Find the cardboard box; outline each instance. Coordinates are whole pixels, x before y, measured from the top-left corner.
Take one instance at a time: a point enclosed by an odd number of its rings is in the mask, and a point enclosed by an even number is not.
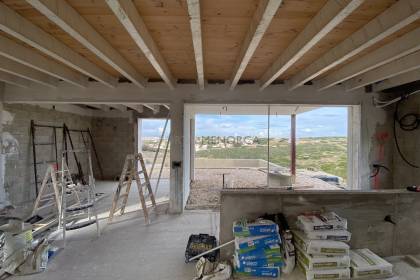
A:
[[[259,259],[270,258],[283,256],[280,250],[280,246],[277,244],[273,244],[275,245],[270,245],[266,247],[260,248],[257,249],[249,252],[242,253],[242,254],[238,251],[235,253],[240,261],[251,261]]]
[[[280,244],[280,238],[278,234],[274,234],[276,235],[257,236],[255,237],[235,238],[235,249],[241,254],[242,254],[253,251],[257,249],[266,247],[270,245],[273,245]]]
[[[349,255],[350,247],[346,243],[338,241],[320,240],[311,240],[305,237],[304,233],[299,231],[292,231],[294,238],[295,245],[299,246],[303,252],[313,255],[331,255],[336,256],[345,255]]]
[[[331,240],[336,241],[349,242],[351,238],[351,234],[349,231],[345,230],[323,230],[321,231],[315,231],[305,232],[305,236],[309,239],[318,240]]]
[[[302,270],[305,275],[307,280],[320,280],[324,279],[329,280],[335,280],[350,279],[351,277],[350,269],[348,268],[337,269],[323,270],[309,270],[302,262],[298,261],[297,262],[298,267]]]
[[[347,220],[344,218],[342,218],[333,212],[328,213],[308,215],[301,215],[297,217],[297,222],[296,224],[298,228],[306,232],[324,230],[347,230]]]
[[[239,221],[235,222],[233,226],[233,233],[235,237],[247,237],[254,236],[269,235],[278,234],[279,228],[278,230],[278,225],[271,221],[267,220],[257,220],[256,222],[250,223]]]
[[[388,262],[375,254],[368,249],[360,249],[356,250],[350,250],[351,265],[352,277],[362,279],[380,278],[391,277],[393,274],[393,265]]]
[[[297,257],[299,261],[303,263],[309,270],[322,270],[329,269],[346,268],[350,268],[350,256],[314,256],[304,253],[300,247],[296,246]]]
[[[282,256],[275,257],[269,258],[265,258],[253,260],[239,260],[238,255],[234,254],[234,260],[236,264],[237,267],[282,267],[284,263],[284,260]]]

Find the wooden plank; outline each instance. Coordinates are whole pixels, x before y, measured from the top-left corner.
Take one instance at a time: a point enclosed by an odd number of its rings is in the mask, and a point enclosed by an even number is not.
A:
[[[402,0],[399,1],[345,40],[319,58],[317,60],[294,76],[290,80],[290,91],[298,87],[340,64],[378,42],[417,20],[420,18],[420,1],[414,0]]]
[[[281,55],[264,74],[261,79],[261,90],[269,85],[302,57],[315,45],[337,26],[364,2],[364,0],[354,0],[350,1],[346,0],[342,1],[330,0],[327,3],[309,23],[305,28],[287,48]]]
[[[156,44],[150,34],[143,20],[140,16],[133,2],[124,0],[105,0],[118,19],[125,28],[137,45],[142,51],[159,74],[171,89],[175,89],[176,83],[167,65]]]
[[[414,52],[420,50],[420,28],[418,28],[382,47],[373,51],[333,72],[327,76],[318,81],[319,90],[323,90],[349,79],[395,60]]]
[[[1,81],[14,85],[26,88],[29,88],[31,84],[29,80],[25,79],[22,78],[15,75],[10,74],[6,72],[0,71],[0,81]]]
[[[351,91],[360,88],[364,86],[369,85],[382,80],[420,68],[420,51],[406,56],[397,60],[391,62],[380,67],[374,69],[363,74],[357,76],[349,80],[344,83],[346,90]]]
[[[0,37],[0,54],[8,58],[25,65],[57,78],[73,84],[82,88],[86,88],[88,80],[85,76],[73,71],[65,66],[52,60],[48,59],[40,54],[34,50],[25,47],[5,37]]]
[[[188,6],[188,10],[190,18],[190,24],[192,36],[195,58],[197,73],[197,78],[199,87],[202,91],[204,88],[204,62],[203,57],[202,34],[201,24],[200,5],[200,0],[187,0]]]
[[[411,71],[401,74],[395,76],[384,80],[380,82],[373,85],[373,91],[378,92],[379,92],[386,89],[391,88],[405,84],[413,82],[420,80],[420,69],[415,70]]]
[[[110,87],[115,87],[117,82],[115,78],[108,74],[97,66],[89,61],[55,38],[9,8],[0,2],[0,29],[12,36],[16,37],[34,48],[48,55],[70,67]]]
[[[59,80],[34,69],[14,61],[5,57],[0,57],[0,70],[20,77],[52,88],[56,88],[58,84]]]
[[[282,2],[282,0],[264,0],[260,1],[257,9],[252,20],[247,33],[241,47],[240,55],[238,57],[236,61],[233,74],[231,80],[230,89],[233,90],[236,86],[239,80],[246,68],[253,55],[265,33],[271,22]]]
[[[64,0],[26,0],[32,6],[82,44],[128,79],[139,87],[144,88],[147,80],[139,74],[122,55],[115,50],[97,31]]]

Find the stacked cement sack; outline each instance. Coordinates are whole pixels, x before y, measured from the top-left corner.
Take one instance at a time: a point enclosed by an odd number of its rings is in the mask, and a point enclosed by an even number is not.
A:
[[[359,249],[357,250],[351,250],[350,252],[352,277],[355,279],[368,280],[372,279],[389,280],[395,280],[399,277],[393,275],[393,265],[378,256],[372,252],[368,249]]]
[[[271,221],[267,220],[258,220],[253,223],[248,223],[244,221],[235,222],[233,226],[233,231],[235,238],[235,245],[234,264],[236,273],[243,276],[262,277],[267,277],[276,278],[280,276],[280,270],[284,261],[280,248],[281,240],[279,234],[279,230],[278,225]]]
[[[350,279],[351,275],[350,268],[350,246],[344,242],[349,242],[351,237],[351,233],[347,231],[347,220],[331,212],[332,213],[304,215],[298,216],[297,223],[298,230],[293,231],[295,246],[297,254],[297,264],[305,274],[307,280],[320,279],[328,279],[332,280],[345,279]]]

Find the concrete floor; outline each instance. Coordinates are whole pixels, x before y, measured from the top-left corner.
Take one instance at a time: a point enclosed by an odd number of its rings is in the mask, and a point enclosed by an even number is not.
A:
[[[144,280],[169,279],[178,280],[192,279],[195,271],[194,264],[185,264],[184,253],[189,235],[195,233],[206,233],[218,236],[219,213],[209,211],[186,211],[183,215],[152,214],[152,221],[151,225],[145,225],[143,216],[138,212],[130,212],[123,216],[117,216],[112,224],[107,224],[106,220],[100,220],[101,234],[100,238],[96,238],[96,227],[92,226],[72,232],[68,232],[66,248],[51,260],[46,271],[42,273],[28,276],[14,276],[9,279],[38,280],[97,279],[103,280],[128,279],[140,279]],[[97,186],[98,192],[112,193],[116,182],[98,182]],[[105,212],[109,210],[112,194],[99,202],[98,206],[99,212]],[[132,205],[138,203],[138,195],[135,189],[128,203]],[[56,244],[62,246],[61,240],[57,240]]]

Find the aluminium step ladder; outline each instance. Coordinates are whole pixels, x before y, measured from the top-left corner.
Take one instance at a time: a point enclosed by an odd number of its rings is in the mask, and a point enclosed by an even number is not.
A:
[[[132,183],[134,180],[137,186],[141,205],[146,223],[150,225],[149,211],[146,204],[146,200],[150,198],[153,210],[156,206],[156,203],[142,154],[138,153],[139,154],[131,154],[127,155],[125,161],[116,191],[114,195],[109,217],[109,221],[111,223],[116,212],[120,211],[121,216],[124,213]],[[141,170],[137,169],[140,163]],[[121,206],[119,203],[122,198]]]
[[[62,181],[61,188],[62,186],[61,195],[61,209],[59,219],[59,226],[62,232],[64,247],[66,243],[66,231],[76,230],[82,228],[95,224],[96,224],[97,234],[98,238],[100,235],[100,231],[98,218],[96,208],[96,195],[95,182],[93,174],[92,164],[90,152],[89,150],[63,150],[62,165],[60,173]],[[65,153],[84,153],[87,155],[88,163],[88,177],[87,184],[83,184],[79,183],[72,186],[67,183],[71,180],[71,173],[68,167],[67,168]],[[72,193],[74,193],[79,200],[75,203],[68,203],[68,194]]]

